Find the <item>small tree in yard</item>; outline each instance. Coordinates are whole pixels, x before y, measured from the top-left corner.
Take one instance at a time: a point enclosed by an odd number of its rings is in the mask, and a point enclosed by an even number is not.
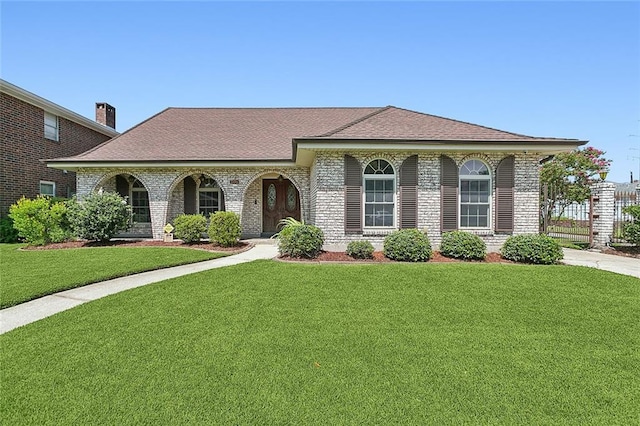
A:
[[[612,161],[603,157],[605,152],[592,147],[582,148],[570,152],[558,154],[550,161],[546,162],[541,168],[540,179],[542,185],[547,185],[548,191],[541,194],[541,205],[543,217],[548,221],[553,213],[562,216],[566,207],[574,203],[582,203],[590,197],[590,185],[599,179],[598,174],[602,172],[608,172]]]
[[[69,204],[69,212],[68,217],[73,231],[78,238],[94,241],[107,241],[120,232],[125,231],[129,228],[131,215],[131,207],[127,205],[126,200],[117,193],[103,191],[99,191],[86,196],[82,201],[74,200]]]
[[[623,209],[623,212],[632,216],[633,220],[625,224],[623,230],[623,235],[626,241],[637,246],[640,246],[640,205],[631,205],[633,206],[628,206]]]

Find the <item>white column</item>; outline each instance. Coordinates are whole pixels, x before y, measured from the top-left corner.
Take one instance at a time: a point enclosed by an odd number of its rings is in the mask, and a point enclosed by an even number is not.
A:
[[[591,193],[593,197],[593,202],[591,206],[593,214],[593,231],[594,235],[593,244],[595,248],[604,248],[609,244],[612,238],[614,229],[615,199],[614,193],[615,189],[615,184],[610,182],[597,182],[591,185]]]

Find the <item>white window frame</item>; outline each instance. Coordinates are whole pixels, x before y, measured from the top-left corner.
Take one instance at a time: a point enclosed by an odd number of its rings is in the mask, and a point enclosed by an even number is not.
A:
[[[459,166],[459,179],[458,183],[459,187],[458,201],[457,205],[458,209],[458,227],[462,230],[480,230],[484,231],[492,229],[493,201],[493,187],[492,168],[484,161],[477,158],[468,158]],[[487,216],[487,226],[462,226],[462,180],[473,181],[488,181],[488,198],[486,203],[484,202],[464,202],[465,205],[488,205]],[[490,173],[487,175],[462,175],[462,167],[468,162],[474,160],[483,164]]]
[[[134,193],[147,193],[147,200],[149,200],[148,190],[147,189],[142,182],[137,179],[135,179],[129,182],[129,199],[132,210],[131,217],[131,221],[134,222],[134,210],[142,207],[134,205],[134,200],[136,200],[133,196]],[[148,211],[148,215],[149,221],[141,222],[135,222],[138,223],[151,223],[150,202],[149,205],[145,206]],[[140,182],[141,187],[133,187],[136,181]]]
[[[48,196],[55,197],[56,191],[56,183],[51,181],[47,181],[41,180],[39,182],[39,194],[42,195]],[[52,193],[43,193],[42,191],[42,187],[43,183],[45,185],[50,185],[52,188]]]
[[[216,179],[214,179],[206,176],[197,182],[198,186],[196,196],[197,210],[199,214],[203,214],[208,220],[210,215],[218,211],[221,211],[221,189]],[[203,213],[202,207],[200,204],[200,194],[204,192],[209,193],[215,192],[218,194],[217,201],[217,206],[209,207],[205,207],[208,209],[214,208],[215,210],[208,213]],[[215,181],[215,186],[211,187],[201,187],[202,183],[208,179]]]
[[[44,111],[44,137],[50,140],[59,141],[59,117],[54,114]],[[55,122],[55,124],[50,124],[51,121]]]
[[[398,218],[397,209],[397,173],[391,161],[381,158],[377,158],[368,162],[363,169],[362,192],[362,218],[363,230],[384,230],[397,229],[397,222]],[[366,208],[367,204],[393,204],[393,215],[392,224],[388,226],[382,226],[378,225],[368,226],[366,224]],[[366,197],[367,193],[366,188],[366,184],[369,180],[373,181],[378,180],[392,180],[393,196],[393,202],[367,202]],[[384,161],[389,164],[393,171],[393,175],[389,174],[367,174],[366,171],[368,166],[375,161]]]

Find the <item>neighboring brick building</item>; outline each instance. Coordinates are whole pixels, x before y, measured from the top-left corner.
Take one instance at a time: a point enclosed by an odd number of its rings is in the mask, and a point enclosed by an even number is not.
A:
[[[539,162],[550,155],[574,149],[586,141],[527,136],[389,106],[381,108],[168,108],[94,150],[73,157],[59,158],[49,162],[51,167],[77,171],[79,196],[101,188],[128,196],[134,211],[135,234],[161,238],[163,226],[182,212],[209,214],[218,210],[234,211],[240,215],[243,237],[274,234],[280,219],[290,216],[318,226],[323,230],[327,244],[342,244],[362,238],[379,244],[387,234],[398,228],[417,228],[425,231],[437,248],[443,232],[459,229],[479,234],[489,245],[501,245],[508,235],[537,233],[539,216]]]
[[[0,80],[0,129],[2,141],[0,148],[0,216],[6,216],[10,205],[23,196],[32,198],[41,193],[63,197],[69,197],[76,192],[76,176],[74,172],[49,168],[42,160],[80,154],[118,135],[115,129],[115,109],[106,103],[96,104],[96,122],[62,107],[3,80]]]

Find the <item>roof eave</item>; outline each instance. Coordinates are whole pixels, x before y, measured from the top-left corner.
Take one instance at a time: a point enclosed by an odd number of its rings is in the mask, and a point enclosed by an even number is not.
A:
[[[59,116],[93,130],[107,136],[112,137],[119,135],[119,132],[112,128],[99,123],[41,97],[12,84],[4,80],[0,79],[0,91],[53,114]]]

